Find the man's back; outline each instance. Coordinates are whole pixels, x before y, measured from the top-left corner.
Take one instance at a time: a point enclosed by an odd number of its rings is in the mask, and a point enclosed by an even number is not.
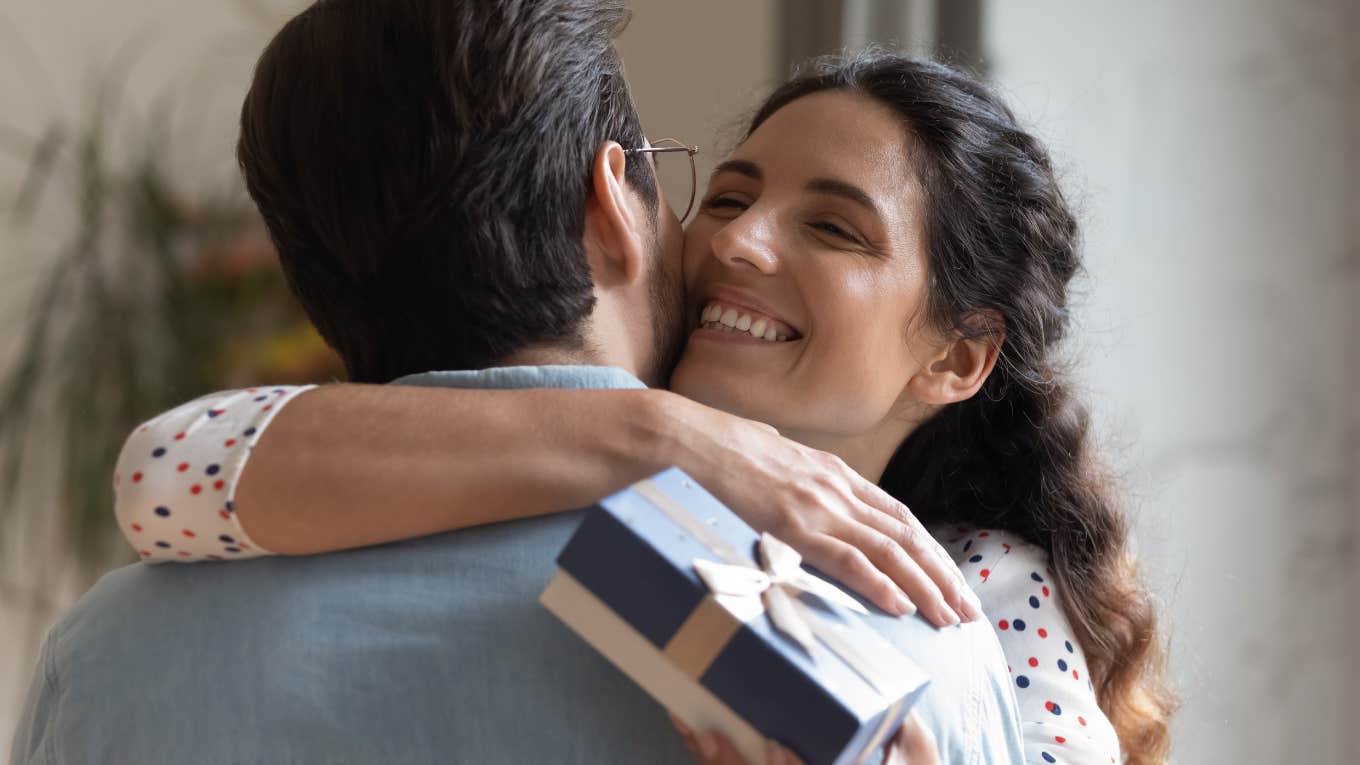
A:
[[[335,763],[691,762],[662,710],[624,676],[548,614],[536,601],[581,513],[576,512],[489,526],[384,547],[303,558],[269,558],[218,565],[125,567],[104,577],[50,634],[15,742],[15,763],[46,762],[156,763],[317,762]],[[937,632],[920,618],[875,617],[873,623],[934,678],[919,707],[940,743],[946,762],[1019,762],[1019,733],[1004,660],[990,628],[982,622]],[[434,382],[507,387],[507,369],[493,380],[482,374]],[[617,387],[606,374],[595,387]]]

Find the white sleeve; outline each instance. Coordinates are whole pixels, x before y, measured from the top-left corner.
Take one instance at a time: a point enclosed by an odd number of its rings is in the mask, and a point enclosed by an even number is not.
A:
[[[315,386],[280,386],[214,393],[182,405],[139,426],[126,440],[114,471],[115,511],[120,530],[145,561],[174,561],[228,560],[272,554],[248,538],[233,509],[234,490],[253,446],[269,422],[286,403]]]
[[[1098,706],[1081,646],[1075,642],[1053,581],[1045,551],[1008,533],[992,530],[962,529],[940,536],[980,599],[985,613],[996,631],[1009,666],[1023,727],[1026,762],[1038,765],[1107,765],[1120,762],[1119,741],[1111,723]]]

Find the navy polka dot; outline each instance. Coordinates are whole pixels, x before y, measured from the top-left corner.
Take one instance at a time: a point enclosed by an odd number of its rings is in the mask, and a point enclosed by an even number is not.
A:
[[[1035,596],[1030,596],[1028,601],[1032,608],[1036,609],[1040,607],[1040,603],[1039,599]]]
[[[1045,762],[1051,763],[1055,763],[1056,761],[1053,756],[1046,752],[1041,752],[1041,755]]]
[[[969,558],[969,563],[979,563],[982,559],[982,555],[974,555]]]
[[[154,511],[157,516],[163,517],[167,517],[171,515],[169,508],[162,506],[158,506]]]
[[[1026,623],[1021,619],[1015,619],[1012,623],[1013,628],[1017,631],[1024,631],[1026,628]]]
[[[227,501],[225,504],[225,508],[229,513],[234,511],[234,503],[231,501]]]
[[[962,548],[963,552],[966,552],[970,550],[973,544],[973,540],[969,539]]]
[[[1056,703],[1052,702],[1048,702],[1047,707],[1052,714],[1056,716],[1061,715],[1062,711],[1060,706]]]
[[[228,546],[223,549],[227,552],[234,553],[239,553],[240,549],[232,546]]]
[[[1041,583],[1045,580],[1036,572],[1032,572],[1031,577],[1033,581]]]
[[[1030,681],[1027,676],[1023,675],[1016,676],[1016,683],[1018,687],[1022,688],[1026,688],[1030,685]]]
[[[250,427],[244,431],[243,435],[247,437],[254,435],[258,430],[254,427]]]
[[[166,454],[166,449],[163,447],[158,447],[151,452],[153,458],[160,458]]]
[[[1057,660],[1057,665],[1060,670],[1065,672],[1068,668],[1066,661],[1062,659]]]
[[[206,474],[210,476],[215,475],[220,471],[220,466],[216,464],[210,464],[206,469]]]
[[[154,544],[158,547],[163,548],[169,549],[171,545],[164,541],[158,541]]]
[[[228,535],[222,534],[224,535],[219,535],[219,540],[226,543],[230,544],[235,542],[234,538]]]
[[[254,402],[261,402],[266,400],[267,396],[262,395],[253,399]]]
[[[1071,641],[1064,641],[1066,649],[1069,653],[1073,653],[1074,651]]]

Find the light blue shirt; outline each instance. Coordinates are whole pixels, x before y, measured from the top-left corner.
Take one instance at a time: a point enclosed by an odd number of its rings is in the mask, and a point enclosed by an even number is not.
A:
[[[661,707],[539,605],[536,599],[554,570],[554,560],[581,518],[580,510],[366,549],[307,557],[269,557],[218,565],[128,566],[105,575],[50,632],[44,645],[13,745],[13,765],[64,763],[224,765],[228,763],[583,763],[692,763]],[[981,623],[937,631],[919,618],[898,619],[878,615],[874,624],[934,678],[918,708],[938,737],[944,763],[1020,763],[1020,728],[1004,659],[990,626]],[[469,372],[438,372],[402,378],[400,384],[473,388],[639,388],[642,384],[620,369],[592,367],[518,367]]]

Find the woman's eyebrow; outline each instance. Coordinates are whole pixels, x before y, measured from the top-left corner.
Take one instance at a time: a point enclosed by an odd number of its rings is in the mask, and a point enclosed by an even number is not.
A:
[[[716,177],[721,174],[727,172],[736,173],[750,178],[754,180],[759,181],[763,179],[763,174],[760,169],[755,163],[744,160],[727,160],[717,165],[712,172],[710,178]]]
[[[808,182],[806,189],[811,192],[842,197],[863,206],[871,213],[877,217],[882,218],[880,210],[870,195],[860,188],[852,184],[828,178],[817,178]]]

